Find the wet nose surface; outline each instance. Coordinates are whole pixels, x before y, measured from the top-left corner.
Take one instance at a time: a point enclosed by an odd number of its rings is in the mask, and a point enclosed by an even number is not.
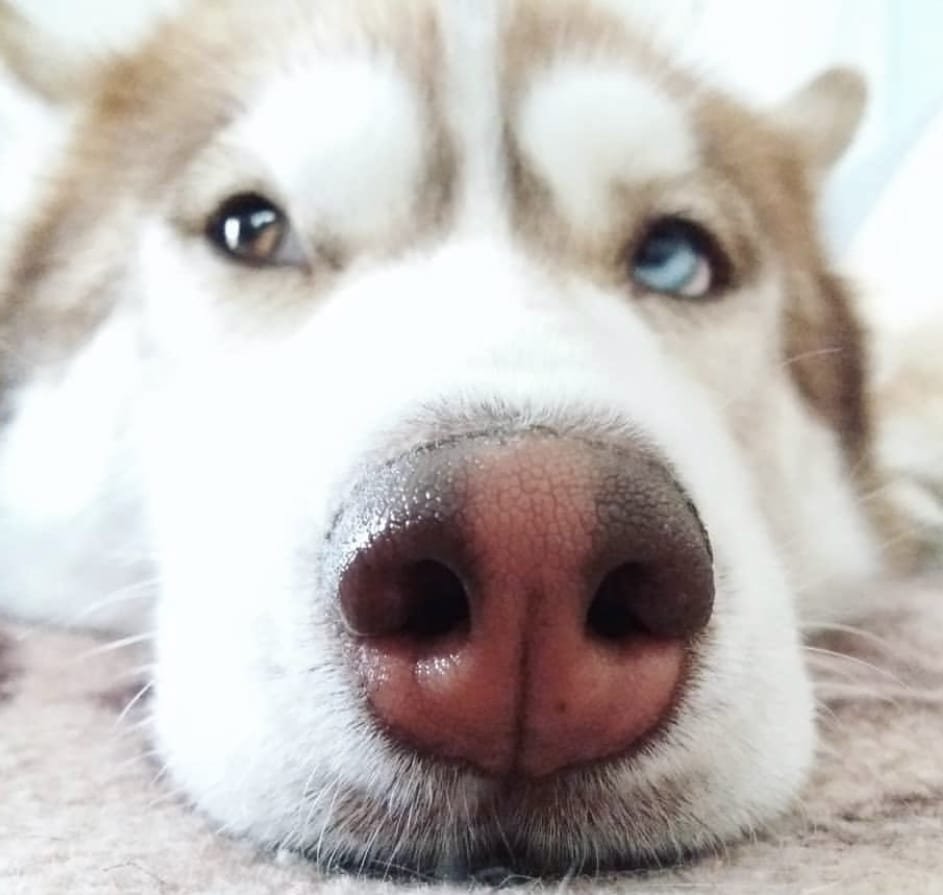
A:
[[[624,754],[667,716],[681,684],[689,644],[709,621],[713,602],[713,566],[709,542],[695,511],[665,466],[644,446],[631,442],[608,443],[536,432],[472,437],[411,453],[369,474],[354,491],[332,531],[329,552],[350,653],[375,717],[395,740],[426,755],[465,762],[490,775],[522,774],[533,778]]]

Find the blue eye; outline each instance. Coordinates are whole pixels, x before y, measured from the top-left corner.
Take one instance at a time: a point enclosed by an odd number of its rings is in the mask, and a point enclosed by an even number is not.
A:
[[[634,281],[644,289],[671,296],[690,298],[705,297],[717,288],[722,274],[719,251],[710,235],[697,225],[679,218],[664,218],[651,225],[631,259],[631,274]]]

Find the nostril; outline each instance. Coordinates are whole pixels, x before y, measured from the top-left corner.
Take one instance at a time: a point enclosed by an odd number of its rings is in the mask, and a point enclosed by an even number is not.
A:
[[[644,564],[627,562],[610,571],[599,585],[587,612],[586,625],[588,634],[596,639],[616,643],[639,634],[649,633],[639,616],[636,607],[639,595],[650,587],[650,572]]]
[[[611,643],[636,640],[640,636],[662,640],[684,640],[695,636],[705,628],[711,616],[714,596],[713,563],[707,542],[697,528],[696,518],[689,521],[690,535],[665,538],[653,552],[650,543],[641,543],[646,553],[656,553],[644,561],[627,561],[613,568],[603,577],[594,593],[586,615],[587,636]]]
[[[401,604],[404,608],[404,618],[400,634],[421,641],[432,641],[467,633],[470,625],[470,607],[465,585],[457,573],[443,563],[431,559],[409,564],[404,568],[398,583]]]
[[[340,584],[340,599],[343,618],[350,633],[361,638],[384,639],[392,638],[425,644],[456,635],[466,634],[470,628],[471,616],[469,597],[461,576],[446,563],[430,559],[407,561],[397,557],[379,557],[369,553],[358,556],[345,573]]]

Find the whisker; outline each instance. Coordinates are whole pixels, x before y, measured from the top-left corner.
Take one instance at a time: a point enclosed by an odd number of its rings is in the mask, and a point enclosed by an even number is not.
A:
[[[148,802],[147,807],[148,811],[161,808],[181,800],[188,802],[188,796],[186,791],[183,787],[175,786],[169,788],[163,793]],[[166,774],[168,768],[164,767],[161,772],[162,775]],[[159,778],[155,778],[155,784]]]
[[[143,731],[153,726],[153,718],[149,715],[139,720],[132,722],[125,721],[121,726],[113,731],[113,735],[122,738],[129,738],[132,736],[138,735]]]
[[[120,713],[114,723],[115,727],[121,726],[129,714],[152,689],[153,685],[153,681],[147,681],[129,701]]]
[[[161,762],[158,769],[151,779],[150,784],[152,786],[162,785],[163,781],[167,778],[170,772],[169,765]],[[153,755],[148,757],[159,757],[159,750],[154,750]]]
[[[832,691],[827,698],[831,700],[843,699],[878,702],[898,707],[904,704],[928,706],[936,706],[943,705],[943,692],[938,688],[925,688],[903,687],[892,689],[884,688],[880,689],[836,681],[826,684]]]
[[[889,652],[893,651],[894,647],[893,642],[888,638],[877,634],[864,628],[840,623],[822,621],[824,622],[806,622],[801,625],[802,630],[814,634],[840,633],[855,637],[873,644]]]
[[[160,758],[160,750],[156,749],[144,750],[146,751],[137,752],[134,756],[119,764],[114,768],[115,774],[122,775],[130,771],[139,770],[143,770],[152,766],[153,760]]]
[[[156,669],[156,664],[150,662],[142,665],[138,665],[123,669],[117,670],[114,674],[114,681],[133,680],[142,680],[146,678],[152,678]]]
[[[325,788],[325,794],[330,793],[331,798],[327,809],[324,814],[320,830],[315,847],[315,861],[318,866],[324,866],[323,862],[324,858],[324,845],[328,834],[328,830],[335,815],[336,805],[340,792],[340,786],[338,781],[334,781]]]
[[[156,632],[145,633],[134,635],[110,641],[79,654],[75,661],[84,661],[88,659],[116,652],[145,643],[153,642],[156,638]]]
[[[780,369],[787,369],[792,366],[805,360],[812,359],[819,357],[839,354],[843,351],[841,347],[834,346],[825,348],[810,350],[786,357],[780,364]]]
[[[18,631],[15,635],[16,643],[27,644],[48,633],[51,625],[64,632],[75,633],[72,629],[94,628],[93,615],[115,605],[156,598],[159,581],[156,577],[139,581],[111,592],[101,599],[85,606],[79,611],[64,617],[46,619],[47,623],[24,621],[25,629]]]
[[[101,599],[90,604],[65,621],[65,625],[69,627],[80,626],[92,616],[104,609],[123,603],[127,603],[139,600],[152,599],[156,596],[160,579],[156,577],[142,580],[118,589]]]
[[[906,689],[906,683],[891,671],[859,658],[823,648],[811,646],[803,646],[803,652],[814,657],[818,657],[830,659],[840,663],[844,663],[875,674],[879,677],[892,682]]]

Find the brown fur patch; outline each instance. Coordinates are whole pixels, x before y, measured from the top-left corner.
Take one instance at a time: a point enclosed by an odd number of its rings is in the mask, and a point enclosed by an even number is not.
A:
[[[805,404],[837,435],[857,492],[865,497],[863,508],[883,543],[883,552],[890,565],[902,570],[912,567],[915,557],[913,538],[900,514],[882,496],[883,476],[875,465],[868,346],[850,284],[835,274],[824,254],[817,207],[817,171],[807,165],[803,148],[777,130],[776,122],[750,112],[716,94],[701,104],[701,122],[707,137],[706,152],[709,163],[748,197],[756,212],[760,227],[781,254],[786,280],[786,301],[783,313],[781,347],[783,362]]]
[[[754,207],[760,227],[781,254],[787,289],[782,324],[782,360],[804,402],[838,437],[851,476],[859,493],[867,497],[863,504],[870,521],[883,541],[886,559],[900,570],[911,566],[914,556],[912,540],[899,514],[880,496],[882,477],[874,463],[869,351],[850,285],[834,273],[823,251],[817,204],[818,177],[821,173],[808,165],[804,148],[777,129],[776,121],[757,115],[718,95],[708,95],[700,106],[701,125],[708,137],[705,147],[708,163],[742,191]]]
[[[853,463],[857,465],[867,461],[867,447],[870,441],[870,422],[865,395],[865,352],[862,329],[852,310],[847,287],[839,277],[823,272],[812,283],[797,283],[786,312],[786,360],[804,397],[836,430]]]
[[[759,228],[780,253],[788,283],[782,344],[783,358],[802,396],[821,419],[838,433],[853,470],[866,466],[870,437],[870,421],[865,396],[866,350],[848,288],[833,273],[822,251],[817,212],[817,197],[799,148],[771,123],[720,96],[711,95],[698,105],[706,164],[720,176],[737,187],[755,209]]]

